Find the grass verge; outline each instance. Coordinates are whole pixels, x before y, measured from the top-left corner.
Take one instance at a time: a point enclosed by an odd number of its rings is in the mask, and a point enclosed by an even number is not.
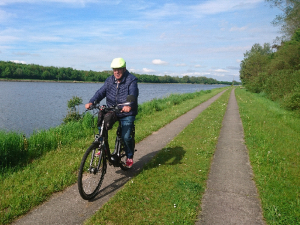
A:
[[[34,207],[45,201],[54,193],[62,190],[77,181],[77,172],[82,156],[87,148],[94,139],[91,135],[87,137],[75,139],[66,145],[60,145],[57,149],[45,153],[38,158],[34,159],[28,165],[16,170],[8,171],[3,175],[0,176],[0,224],[7,224],[11,222],[17,217],[26,213]],[[161,111],[155,111],[151,114],[139,118],[136,122],[136,142],[140,141],[152,133],[186,112],[224,90],[226,88],[221,88],[212,90],[196,96],[177,105],[173,105]],[[110,133],[110,146],[113,146],[114,134],[114,129]]]
[[[236,94],[245,135],[245,140],[249,153],[251,163],[255,176],[255,180],[261,199],[264,216],[268,224],[300,224],[300,153],[300,119],[299,114],[293,113],[280,108],[278,104],[271,101],[257,94],[253,94],[241,89],[236,89]]]
[[[231,91],[226,91],[223,95],[204,111],[173,140],[154,157],[143,169],[139,174],[128,182],[121,191],[120,191],[91,218],[85,224],[186,224],[194,224],[200,209],[201,200],[206,186],[206,182],[211,162],[215,149],[229,97]]]

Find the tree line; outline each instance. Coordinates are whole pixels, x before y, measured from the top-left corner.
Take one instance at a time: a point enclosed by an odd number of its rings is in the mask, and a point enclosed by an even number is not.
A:
[[[13,79],[24,79],[45,80],[68,81],[98,82],[104,82],[107,78],[113,74],[112,70],[110,71],[104,71],[98,72],[90,70],[91,71],[78,70],[68,67],[69,68],[59,67],[49,67],[32,64],[26,64],[11,62],[0,61],[0,78]],[[191,77],[187,76],[179,77],[175,77],[167,75],[163,76],[140,74],[132,73],[137,77],[139,82],[148,83],[182,83],[205,84],[222,84],[231,85],[233,82],[222,81],[218,81],[212,78],[202,77]],[[241,84],[235,81],[234,81],[234,85]]]
[[[241,62],[240,77],[242,83],[249,91],[262,94],[274,101],[279,102],[284,107],[291,110],[300,110],[300,4],[299,0],[292,0],[288,1],[278,0],[266,0],[283,11],[282,15],[278,15],[275,20],[274,24],[281,24],[282,37],[276,38],[273,45],[266,43],[263,46],[257,43],[253,45],[251,49],[244,54],[244,58]]]

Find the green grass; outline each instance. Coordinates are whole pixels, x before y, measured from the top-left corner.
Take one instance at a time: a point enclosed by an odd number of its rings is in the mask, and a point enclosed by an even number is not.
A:
[[[38,145],[51,138],[44,134],[40,141],[34,142],[33,146],[37,147],[38,157],[31,159],[30,163],[21,167],[5,169],[3,173],[0,173],[0,224],[6,224],[10,223],[19,216],[24,214],[36,206],[45,201],[54,193],[64,189],[77,181],[77,171],[82,157],[85,151],[94,139],[90,132],[80,136],[76,136],[80,128],[74,123],[70,128],[61,132],[58,136],[62,138],[69,133],[74,133],[75,137],[70,140],[53,139],[57,140],[58,146],[50,151],[39,150]],[[155,131],[196,106],[212,97],[223,90],[224,88],[219,89],[215,89],[198,94],[193,98],[187,99],[179,104],[169,104],[167,108],[160,110],[162,111],[155,110],[150,114],[138,118],[136,122],[136,142],[140,141]],[[110,138],[110,146],[113,146],[115,131],[114,129],[109,132]],[[171,101],[167,97],[166,102]],[[54,131],[53,138],[56,135]]]
[[[143,169],[139,174],[128,182],[121,191],[120,191],[91,218],[85,224],[188,224],[194,224],[200,210],[201,199],[206,187],[206,182],[211,162],[215,149],[229,97],[231,91],[226,91],[220,98],[204,111],[173,140],[154,157]]]
[[[300,224],[300,129],[300,116],[295,113],[290,112],[280,108],[278,104],[271,101],[257,94],[252,94],[244,90],[236,89],[236,94],[245,135],[245,141],[249,152],[251,164],[255,175],[255,180],[261,199],[264,216],[268,224],[288,224],[286,225]]]
[[[41,156],[47,152],[58,149],[62,146],[68,145],[78,139],[86,137],[92,133],[90,128],[91,120],[91,115],[86,115],[82,121],[78,122],[70,122],[70,123],[61,125],[57,127],[46,130],[37,131],[28,138],[27,138],[22,134],[10,132],[6,133],[7,132],[0,131],[0,177],[8,171],[15,170],[15,171],[20,169],[29,162]]]

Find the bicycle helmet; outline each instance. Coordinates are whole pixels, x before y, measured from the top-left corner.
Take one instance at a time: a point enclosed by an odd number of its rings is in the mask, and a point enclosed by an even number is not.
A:
[[[124,68],[126,67],[126,63],[124,59],[122,58],[117,58],[113,59],[113,60],[111,64],[111,68]]]

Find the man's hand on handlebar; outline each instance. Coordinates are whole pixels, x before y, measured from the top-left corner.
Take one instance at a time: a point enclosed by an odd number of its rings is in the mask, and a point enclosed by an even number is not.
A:
[[[121,114],[122,112],[126,113],[130,112],[132,108],[130,106],[126,105],[127,106],[122,106],[124,107],[120,110]],[[93,109],[92,105],[93,107],[93,104],[91,103],[87,103],[86,105],[85,103],[85,108],[88,110]]]
[[[90,108],[92,105],[92,103],[87,103],[86,105],[85,103],[85,108],[87,109],[91,109]]]
[[[130,112],[131,111],[131,107],[129,106],[124,106],[120,112]]]

